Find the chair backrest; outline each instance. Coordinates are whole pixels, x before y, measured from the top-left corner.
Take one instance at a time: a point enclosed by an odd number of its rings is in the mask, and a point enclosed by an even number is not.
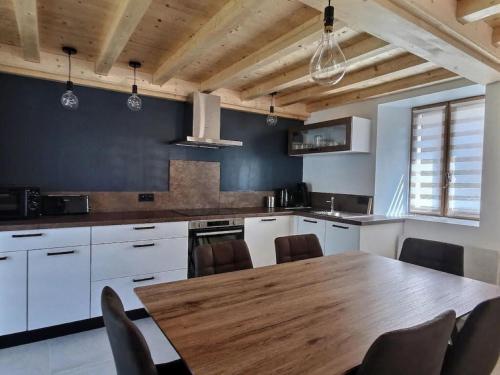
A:
[[[296,235],[281,237],[275,239],[275,247],[277,263],[283,263],[324,256],[323,253],[320,242],[315,234],[304,234],[302,235]]]
[[[460,276],[464,276],[464,250],[463,246],[441,242],[414,238],[405,238],[403,244],[399,260],[409,263]]]
[[[197,277],[248,269],[252,269],[253,265],[248,247],[244,240],[232,240],[212,244],[199,246],[193,250],[194,270],[194,276]]]
[[[354,374],[358,375],[440,375],[449,338],[455,323],[455,312],[447,311],[430,321],[407,329],[398,330],[386,333],[377,338],[366,354],[361,365]]]
[[[127,317],[124,311],[123,305],[119,297],[112,288],[107,286],[103,288],[101,296],[101,304],[104,321],[111,347],[117,372],[117,375],[157,375],[157,371],[153,361],[147,344],[142,334],[132,321]]]
[[[490,375],[499,358],[500,352],[500,296],[494,299],[486,301],[480,304],[471,312],[464,325],[453,340],[453,344],[449,346],[445,359],[443,370],[443,375]]]

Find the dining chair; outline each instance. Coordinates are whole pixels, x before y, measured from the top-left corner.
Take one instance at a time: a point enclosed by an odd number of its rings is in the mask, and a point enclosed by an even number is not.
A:
[[[480,303],[469,315],[462,328],[452,339],[452,343],[448,348],[445,358],[442,375],[487,375],[491,374],[496,365],[500,355],[500,297]]]
[[[197,246],[193,251],[194,269],[194,277],[198,277],[253,268],[253,264],[247,244],[244,240],[231,240],[207,245]]]
[[[368,350],[360,366],[350,372],[348,375],[440,375],[448,343],[455,321],[455,312],[450,310],[425,323],[409,328],[384,333],[375,340]]]
[[[117,371],[117,375],[190,375],[191,373],[181,360],[172,361],[168,363],[155,365],[152,359],[149,348],[142,334],[134,323],[129,319],[125,313],[123,305],[119,297],[112,288],[107,286],[103,288],[101,295],[101,306],[103,314],[103,318],[110,343]]]
[[[275,247],[277,264],[282,263],[290,262],[323,256],[323,253],[320,242],[315,234],[303,234],[299,235],[294,235],[275,238]]]
[[[464,247],[458,245],[435,241],[415,238],[406,238],[403,243],[401,253],[399,259],[404,262],[413,264],[436,270],[441,271],[460,276],[464,276]]]

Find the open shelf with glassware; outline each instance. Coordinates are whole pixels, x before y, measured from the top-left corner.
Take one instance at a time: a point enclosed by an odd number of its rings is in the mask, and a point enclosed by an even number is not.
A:
[[[300,126],[290,127],[288,135],[288,152],[290,156],[298,156],[331,153],[370,153],[370,128],[371,120],[353,116]]]

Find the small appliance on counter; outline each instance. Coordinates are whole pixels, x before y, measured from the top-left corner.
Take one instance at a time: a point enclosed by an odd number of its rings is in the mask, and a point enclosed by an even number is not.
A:
[[[41,210],[40,197],[40,189],[37,187],[11,187],[5,186],[0,188],[0,220],[22,219],[27,218],[31,218],[40,216]]]
[[[264,200],[265,207],[270,208],[275,208],[275,196],[270,195],[265,197]]]
[[[88,195],[46,195],[42,197],[42,211],[42,215],[60,215],[83,214],[87,214],[90,210],[89,199]]]
[[[287,188],[283,188],[275,190],[275,195],[277,207],[288,208],[306,208],[310,207],[310,196],[307,184],[302,182],[297,184],[296,189],[291,191]]]

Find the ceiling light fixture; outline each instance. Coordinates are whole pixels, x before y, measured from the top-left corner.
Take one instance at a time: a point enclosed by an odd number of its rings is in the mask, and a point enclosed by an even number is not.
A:
[[[310,62],[310,75],[313,81],[323,85],[333,85],[339,82],[343,77],[345,75],[347,66],[345,57],[337,41],[333,32],[334,16],[334,7],[330,5],[330,0],[324,11],[324,30],[319,45]]]
[[[129,61],[129,66],[133,68],[134,76],[134,82],[132,88],[132,95],[128,98],[127,103],[128,108],[132,111],[140,111],[142,108],[142,102],[141,98],[137,95],[138,91],[137,92],[136,77],[136,69],[140,68],[141,67],[141,63],[136,61]]]
[[[266,119],[266,125],[272,127],[277,126],[278,118],[275,114],[274,111],[274,105],[275,97],[276,93],[272,93],[271,96],[271,103],[269,113]]]
[[[77,52],[76,48],[65,46],[61,48],[68,56],[68,80],[66,83],[66,90],[61,97],[61,103],[64,108],[68,110],[76,110],[79,105],[79,101],[77,96],[73,92],[73,88],[74,86],[71,80],[71,55],[75,55]]]

